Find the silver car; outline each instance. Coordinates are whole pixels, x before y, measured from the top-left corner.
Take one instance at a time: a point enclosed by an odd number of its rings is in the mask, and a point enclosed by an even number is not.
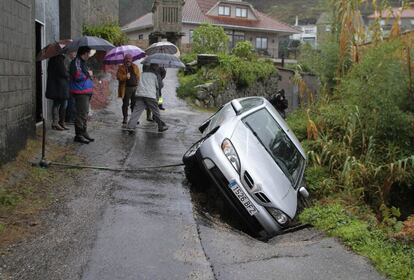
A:
[[[303,184],[303,179],[306,162],[306,157],[304,151],[299,142],[286,123],[270,103],[264,97],[247,97],[233,100],[225,105],[198,128],[202,133],[202,138],[191,147],[183,156],[183,160],[186,166],[186,173],[191,182],[194,169],[198,168],[208,175],[252,232],[263,237],[269,237],[275,235],[288,226],[289,222],[295,217],[300,196],[306,198],[308,193]]]

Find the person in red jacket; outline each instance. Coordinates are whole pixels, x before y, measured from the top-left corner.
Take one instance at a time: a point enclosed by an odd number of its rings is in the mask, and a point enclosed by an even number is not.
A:
[[[91,137],[90,137],[87,131],[87,119],[89,112],[89,107],[90,101],[93,91],[92,71],[88,69],[86,62],[89,58],[91,49],[88,47],[79,47],[76,58],[71,62],[69,71],[70,75],[70,81],[69,85],[71,94],[75,100],[76,115],[75,120],[75,135],[74,141],[80,143],[87,144],[95,140]]]

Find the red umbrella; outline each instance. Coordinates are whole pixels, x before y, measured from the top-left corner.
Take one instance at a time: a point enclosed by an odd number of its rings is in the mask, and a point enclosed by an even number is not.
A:
[[[63,48],[68,44],[72,42],[72,40],[70,39],[65,39],[50,44],[43,48],[37,55],[36,60],[39,61],[52,57],[56,56],[62,53]]]

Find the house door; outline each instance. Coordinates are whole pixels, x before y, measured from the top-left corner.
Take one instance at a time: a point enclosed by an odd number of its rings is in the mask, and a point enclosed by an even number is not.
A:
[[[40,61],[36,61],[36,75],[35,79],[36,83],[36,110],[35,117],[36,123],[41,122],[44,115],[43,97],[44,85],[44,62]],[[39,53],[42,48],[44,40],[43,36],[44,32],[44,25],[36,20],[35,24],[36,48],[36,54]]]

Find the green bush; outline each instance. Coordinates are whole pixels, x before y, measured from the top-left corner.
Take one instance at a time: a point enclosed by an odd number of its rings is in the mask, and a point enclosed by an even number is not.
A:
[[[83,35],[94,36],[102,38],[108,41],[117,46],[126,44],[128,42],[128,38],[125,33],[121,30],[121,28],[118,23],[113,22],[110,22],[99,25],[84,25],[83,28]]]
[[[179,77],[179,82],[180,84],[177,90],[177,95],[181,98],[185,98],[187,97],[194,98],[196,91],[195,86],[209,82],[214,82],[218,83],[220,89],[225,87],[229,81],[233,80],[238,87],[246,87],[250,86],[255,82],[259,80],[263,80],[268,78],[276,73],[276,69],[271,61],[262,61],[254,60],[248,61],[234,55],[221,54],[219,57],[219,64],[211,67],[200,67],[195,74],[187,75],[180,72]]]
[[[180,58],[182,62],[186,64],[187,63],[193,62],[193,61],[197,60],[197,54],[195,53],[188,53],[186,54],[182,54]]]
[[[305,111],[303,110],[296,110],[288,115],[287,120],[287,122],[289,126],[295,134],[298,139],[298,140],[302,141],[306,139],[307,137],[307,116]]]
[[[259,60],[248,61],[234,55],[219,55],[219,68],[218,70],[224,80],[233,79],[239,87],[247,87],[251,85],[258,80],[263,80],[267,78],[276,73],[276,69],[271,61],[263,60],[265,61]]]
[[[195,98],[195,94],[197,93],[195,86],[205,83],[200,79],[198,74],[186,75],[180,72],[179,75],[179,86],[177,89],[177,95],[178,97],[183,99],[188,98]]]
[[[343,97],[344,104],[349,106],[358,105],[361,116],[362,126],[366,128],[368,136],[373,136],[377,144],[385,146],[391,143],[397,143],[402,147],[409,149],[413,147],[413,132],[411,127],[413,122],[413,117],[411,113],[406,111],[407,100],[409,100],[409,81],[405,63],[399,58],[397,50],[403,46],[397,41],[396,42],[384,43],[375,48],[369,49],[360,63],[355,65],[343,79],[337,93]]]
[[[254,58],[254,48],[251,42],[249,41],[239,41],[233,49],[231,53],[238,57],[243,59],[252,60],[250,59]]]
[[[202,25],[193,30],[192,47],[194,53],[203,54],[212,54],[223,53],[227,52],[228,46],[228,37],[225,32],[223,28],[218,26],[214,26],[210,24],[202,24]]]
[[[320,79],[323,85],[332,90],[336,82],[336,74],[337,66],[339,62],[339,47],[338,42],[329,41],[323,44],[319,50],[316,50],[307,44],[301,45],[300,51],[300,55],[298,59],[298,64],[302,65],[303,71],[308,71],[313,73],[317,75]]]
[[[337,182],[332,178],[329,172],[326,167],[316,165],[310,166],[305,170],[305,176],[307,184],[308,189],[312,195],[313,198],[323,198],[334,193],[334,192],[339,190],[337,190],[338,186]]]

